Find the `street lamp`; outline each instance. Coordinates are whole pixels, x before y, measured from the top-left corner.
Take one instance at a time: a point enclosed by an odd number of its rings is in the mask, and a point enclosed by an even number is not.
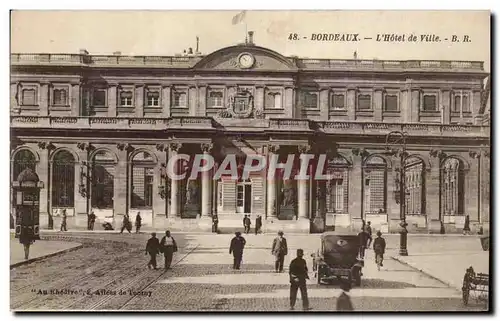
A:
[[[406,147],[406,143],[407,133],[399,131],[393,131],[387,134],[385,147],[388,154],[393,155],[399,154],[400,159],[399,178],[399,195],[395,194],[396,199],[399,197],[401,228],[400,235],[400,245],[399,254],[402,256],[408,256],[407,245],[407,236],[408,232],[406,226],[407,228],[406,217],[406,180],[405,173]],[[400,151],[399,149],[394,150],[389,147],[391,145],[395,146],[399,146],[401,147]]]

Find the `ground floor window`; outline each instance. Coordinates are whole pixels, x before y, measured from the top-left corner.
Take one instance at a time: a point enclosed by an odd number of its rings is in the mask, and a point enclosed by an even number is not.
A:
[[[386,163],[384,159],[377,156],[373,156],[366,161],[363,170],[363,176],[364,202],[363,202],[365,214],[377,214],[386,213]]]
[[[31,151],[26,149],[22,149],[15,154],[13,162],[13,180],[17,180],[18,175],[24,170],[27,168],[29,168],[33,170],[33,172],[36,172],[36,160],[35,156]]]
[[[464,179],[463,164],[459,159],[453,158],[448,158],[443,163],[441,169],[441,201],[444,215],[464,215]]]
[[[91,196],[91,203],[93,208],[108,209],[112,209],[114,202],[114,195],[115,159],[109,152],[103,151],[99,151],[94,157],[93,162],[91,180],[91,187],[92,191]]]
[[[150,167],[133,167],[132,176],[132,191],[131,208],[151,208],[153,200],[153,186],[154,168]]]

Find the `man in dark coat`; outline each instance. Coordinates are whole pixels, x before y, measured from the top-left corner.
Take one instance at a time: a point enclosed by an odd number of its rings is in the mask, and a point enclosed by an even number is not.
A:
[[[463,233],[464,235],[469,234],[470,234],[470,220],[469,215],[466,215],[464,224]]]
[[[279,273],[283,272],[284,259],[288,252],[287,243],[286,238],[283,237],[284,233],[281,231],[278,232],[278,237],[275,238],[272,245],[272,253],[275,257],[275,272]]]
[[[248,216],[249,215],[245,215],[244,220],[243,218],[244,227],[244,231],[247,235],[250,232],[251,220]]]
[[[218,232],[218,217],[217,215],[213,215],[212,222],[212,232],[217,234]]]
[[[171,268],[172,258],[173,260],[173,254],[178,251],[177,245],[175,240],[171,235],[170,231],[168,230],[167,230],[164,237],[162,239],[160,243],[160,248],[164,255],[165,263],[164,269],[167,270]]]
[[[120,233],[124,233],[122,232],[126,229],[130,234],[131,232],[131,226],[130,220],[128,214],[124,214],[122,225]]]
[[[309,304],[307,290],[306,279],[309,279],[307,265],[306,261],[303,258],[304,253],[302,249],[297,249],[297,258],[293,259],[289,266],[290,288],[290,309],[293,310],[295,305],[298,290],[300,288],[303,307],[303,310],[309,310]]]
[[[94,230],[94,225],[96,220],[96,216],[93,211],[89,214],[89,230]]]
[[[257,235],[259,233],[262,226],[262,218],[259,214],[256,219],[255,226],[255,234]]]
[[[139,233],[140,233],[140,229],[142,225],[142,218],[140,214],[140,212],[138,212],[136,216],[135,222],[136,230],[136,234]]]
[[[67,218],[66,209],[63,209],[62,212],[62,218],[60,231],[67,231]]]
[[[365,228],[367,235],[367,242],[368,242],[366,247],[369,248],[371,244],[372,240],[372,230],[371,223],[372,222],[368,221],[366,226]]]
[[[384,237],[383,239],[382,234],[379,230],[377,233],[377,237],[375,239],[373,243],[373,247],[375,254],[375,260],[377,259],[377,255],[381,256],[381,262],[380,266],[383,266],[383,256],[385,252],[386,247],[386,243]]]
[[[233,254],[234,261],[233,262],[233,269],[239,270],[240,269],[243,253],[244,247],[246,244],[246,240],[242,237],[240,232],[236,232],[234,237],[231,241],[229,252],[229,254]]]
[[[151,268],[151,266],[155,269],[157,269],[157,265],[156,256],[159,254],[160,250],[160,243],[157,237],[156,238],[156,233],[153,232],[151,235],[152,237],[147,241],[146,250],[146,255],[149,254],[150,256],[150,260],[148,263],[148,268]]]
[[[368,242],[368,233],[366,232],[366,228],[363,228],[358,235],[360,242],[360,249],[359,253],[361,258],[364,258],[365,254],[365,252]]]

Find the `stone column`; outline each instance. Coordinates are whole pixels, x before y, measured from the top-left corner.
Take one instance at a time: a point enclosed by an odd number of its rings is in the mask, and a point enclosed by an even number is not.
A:
[[[419,122],[420,106],[422,105],[421,98],[421,92],[419,88],[412,88],[411,91],[411,100],[410,107],[411,105],[410,114],[410,122]]]
[[[154,216],[166,216],[167,212],[167,205],[171,195],[167,195],[168,177],[167,173],[165,168],[167,163],[166,156],[166,147],[164,143],[160,143],[156,145],[158,163],[155,167],[154,175],[155,175],[154,183],[153,188],[153,210]],[[164,198],[160,194],[160,186],[164,185],[165,193]],[[154,221],[155,226],[160,226],[162,225]],[[163,174],[164,178],[161,178]]]
[[[320,120],[327,121],[329,118],[330,101],[329,97],[330,92],[329,88],[321,88],[320,93],[319,101],[320,115]]]
[[[44,82],[40,84],[40,90],[39,99],[40,97],[39,106],[39,115],[42,116],[47,116],[49,115],[50,97],[49,92],[50,88],[50,84],[48,82]]]
[[[481,178],[480,183],[481,192],[480,211],[480,223],[484,230],[484,233],[489,233],[490,213],[490,156],[489,151],[483,150],[481,153],[480,162],[481,166],[480,167]]]
[[[469,153],[470,159],[470,168],[468,172],[464,172],[466,181],[467,182],[464,190],[465,206],[465,211],[464,215],[469,215],[470,221],[472,223],[476,223],[480,221],[479,204],[479,198],[480,196],[479,191],[480,187],[479,182],[479,174],[480,151],[472,151]],[[465,195],[469,195],[469,197],[465,197]]]
[[[400,106],[399,110],[400,110],[403,123],[407,123],[410,122],[411,108],[411,91],[409,87],[404,87],[401,92],[401,97]]]
[[[89,181],[91,165],[89,158],[89,152],[92,146],[88,143],[80,142],[82,143],[77,143],[78,155],[80,162],[75,164],[75,214],[77,215],[86,215],[89,211],[90,189],[90,181]],[[78,223],[82,221],[82,219],[77,219]],[[88,217],[85,216],[85,222]],[[80,184],[82,185],[80,188]]]
[[[206,104],[207,100],[207,87],[205,86],[202,86],[198,87],[198,97],[197,101],[198,103],[196,108],[197,112],[197,115],[202,116],[206,116],[207,114],[207,108]]]
[[[40,191],[39,205],[40,211],[40,217],[44,216],[48,216],[48,228],[50,229],[54,227],[52,219],[52,214],[50,211],[50,188],[49,171],[49,167],[50,151],[52,146],[50,142],[38,142],[39,151],[38,149],[40,160],[36,165],[36,172],[38,176],[40,181],[43,182],[43,187]],[[39,224],[43,227],[46,227],[42,225],[42,220],[40,220],[41,224]]]
[[[192,116],[197,116],[197,111],[198,105],[197,107],[198,95],[198,90],[196,86],[191,85],[188,89],[188,101],[189,115]]]
[[[374,105],[373,103],[374,109],[374,116],[373,120],[376,122],[381,122],[383,118],[383,93],[384,89],[378,87],[374,89],[373,97]]]
[[[356,90],[358,90],[354,87],[348,87],[347,94],[347,107],[348,119],[351,120],[356,120]]]
[[[71,87],[71,99],[69,102],[71,110],[71,115],[72,117],[76,117],[80,116],[80,103],[81,99],[80,94],[80,84],[78,83],[72,83],[70,89]]]
[[[117,115],[117,84],[110,84],[108,90],[107,100],[108,110],[108,117],[116,117]]]
[[[138,85],[135,89],[135,113],[138,118],[144,117],[144,95],[145,87],[142,85]]]
[[[295,104],[294,89],[291,87],[287,86],[284,91],[283,104],[284,111],[285,113],[285,117],[290,118],[294,118],[292,117],[298,118],[302,118],[300,113],[297,115],[295,115],[294,110]]]
[[[394,158],[395,162],[392,162],[397,166],[392,166],[392,170],[388,168],[387,177],[387,210],[389,229],[390,232],[398,232],[400,229],[401,217],[399,199],[396,202],[395,193],[399,188],[396,183],[396,178],[401,179],[400,174],[400,161],[399,156],[398,159]]]
[[[349,212],[353,214],[351,214],[351,227],[357,230],[357,225],[361,226],[361,220],[363,216],[362,211],[362,201],[363,203],[362,186],[363,183],[362,178],[362,165],[363,157],[360,153],[353,151],[352,158],[352,168],[349,172]]]
[[[129,152],[134,149],[129,144],[121,143],[116,144],[117,152],[118,162],[115,167],[114,190],[113,204],[114,214],[115,219],[117,219],[117,215],[123,215],[128,213],[130,199],[129,198],[129,182],[127,174],[128,168],[128,158]]]
[[[426,169],[425,173],[426,177],[425,181],[426,191],[426,212],[428,224],[429,232],[431,234],[439,234],[441,226],[440,205],[440,159],[441,151],[432,151],[429,159],[430,163],[430,168]]]
[[[445,124],[450,124],[451,114],[451,106],[450,102],[451,94],[451,89],[443,89],[441,92],[441,105],[442,111],[441,109],[442,117],[442,123]]]
[[[267,180],[267,203],[266,218],[269,219],[277,218],[277,212],[276,189],[276,177],[270,178],[268,174],[266,178]],[[270,145],[267,149],[268,159],[268,163],[272,157],[279,149],[279,145]],[[268,170],[269,172],[269,165]]]
[[[166,86],[162,88],[161,98],[162,114],[162,118],[167,118],[171,116],[171,90],[170,86]]]
[[[173,178],[171,181],[170,210],[169,217],[174,218],[180,216],[179,205],[179,198],[178,200],[179,192],[179,181]],[[169,154],[169,158],[176,156],[178,151],[182,145],[178,143],[172,143],[169,147],[170,149]],[[174,166],[174,173],[178,175],[178,162],[176,162]]]
[[[202,194],[201,201],[202,201],[201,208],[201,217],[211,217],[212,213],[212,192],[211,194],[212,179],[211,170],[206,172],[202,172],[201,175]],[[202,144],[201,149],[204,155],[209,155],[214,145],[210,144]]]
[[[309,219],[309,189],[308,185],[309,179],[298,179],[297,186],[297,191],[298,197],[297,195],[298,207],[298,220],[305,219]],[[307,154],[310,149],[310,146],[299,146],[298,150],[300,154]],[[303,159],[300,162],[302,167]]]

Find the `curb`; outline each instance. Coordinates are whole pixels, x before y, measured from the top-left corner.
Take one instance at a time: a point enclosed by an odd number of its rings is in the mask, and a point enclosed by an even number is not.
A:
[[[24,265],[25,265],[38,261],[58,255],[63,254],[83,248],[83,244],[81,244],[70,248],[58,251],[41,256],[18,262],[10,265],[10,269]]]
[[[413,269],[414,270],[419,272],[430,278],[439,282],[447,286],[447,287],[455,289],[461,292],[463,290],[460,288],[458,288],[450,283],[441,279],[436,277],[428,272],[417,267],[412,264],[405,262],[401,260],[395,256],[391,256],[392,259],[400,263]]]

